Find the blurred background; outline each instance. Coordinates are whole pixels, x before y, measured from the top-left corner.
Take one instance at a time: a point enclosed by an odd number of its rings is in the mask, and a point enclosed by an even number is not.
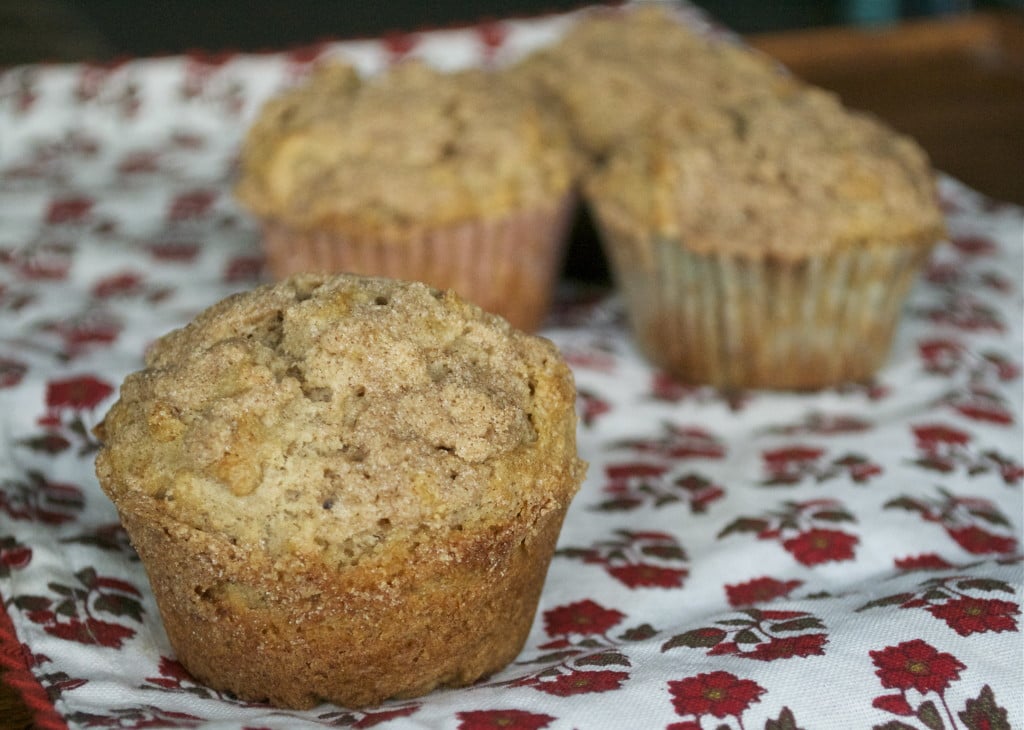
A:
[[[744,36],[745,41],[779,59],[798,76],[839,93],[849,106],[870,111],[917,139],[929,153],[937,168],[1000,200],[1024,203],[1024,56],[1024,0],[692,0],[714,18]],[[176,54],[192,51],[251,51],[283,49],[326,39],[379,36],[385,33],[471,23],[479,20],[566,10],[586,4],[576,0],[262,0],[0,0],[0,67],[37,62],[105,61],[130,57]]]
[[[378,35],[386,32],[473,22],[484,17],[502,17],[562,10],[583,5],[579,0],[382,0],[374,3],[331,0],[155,0],[0,0],[0,65],[34,62],[174,54],[191,49],[252,51],[304,44],[320,39]],[[697,4],[734,31],[745,34],[839,25],[883,25],[911,18],[950,16],[988,8],[1023,8],[1024,0],[756,0],[697,0]]]

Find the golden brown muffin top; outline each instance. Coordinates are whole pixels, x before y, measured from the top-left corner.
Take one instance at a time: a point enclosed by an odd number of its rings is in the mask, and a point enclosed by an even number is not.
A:
[[[698,253],[729,253],[755,257],[798,258],[834,248],[861,243],[934,243],[945,230],[935,191],[934,177],[925,154],[914,142],[870,117],[844,108],[832,94],[806,87],[789,93],[728,104],[707,104],[677,109],[659,118],[644,134],[617,149],[606,164],[587,181],[587,194],[605,217],[654,235],[677,239],[688,249]]]
[[[754,51],[729,42],[699,35],[664,8],[653,4],[625,10],[604,9],[585,17],[555,44],[534,53],[509,70],[510,74],[560,102],[579,144],[590,154],[600,158],[619,142],[642,129],[646,122],[666,108],[705,99],[732,100],[769,94],[798,84],[773,61]]]
[[[350,275],[301,275],[223,300],[198,316],[192,323],[159,339],[146,356],[146,368],[125,378],[119,398],[97,431],[104,443],[96,461],[101,483],[119,509],[170,519],[277,557],[323,556],[339,565],[352,564],[397,541],[406,544],[430,533],[487,528],[567,504],[582,479],[584,464],[576,458],[573,376],[550,341],[522,333],[453,294],[419,284]]]
[[[275,218],[298,228],[353,233],[449,224],[482,217],[491,219],[525,207],[548,206],[571,189],[578,169],[564,125],[531,95],[492,72],[480,70],[445,73],[408,61],[372,78],[362,79],[349,67],[329,64],[305,82],[266,103],[250,131],[241,150],[241,178],[236,190],[240,201],[259,216]]]

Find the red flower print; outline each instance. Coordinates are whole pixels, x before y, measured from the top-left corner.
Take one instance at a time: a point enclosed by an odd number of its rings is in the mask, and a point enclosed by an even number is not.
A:
[[[45,221],[50,224],[79,223],[83,221],[91,211],[95,201],[86,197],[73,197],[53,200],[50,204]]]
[[[418,711],[421,706],[417,704],[407,706],[394,709],[364,713],[362,717],[351,726],[360,730],[370,728],[397,718],[404,717],[411,715]]]
[[[159,171],[160,163],[160,153],[154,150],[130,151],[123,156],[117,166],[117,171],[120,176],[127,176],[148,174],[152,174]]]
[[[77,410],[85,410],[94,408],[113,393],[114,388],[107,383],[93,376],[87,375],[62,380],[48,382],[46,394],[46,404],[48,408],[69,408]]]
[[[678,426],[665,423],[663,436],[659,438],[628,440],[617,443],[616,447],[632,449],[640,453],[651,454],[670,459],[688,459],[697,458],[720,459],[724,457],[726,452],[725,446],[716,436],[701,428]]]
[[[714,656],[732,654],[739,654],[741,651],[739,644],[734,641],[724,641],[717,644],[708,651],[708,656]]]
[[[912,461],[920,467],[946,473],[952,472],[958,466],[962,466],[969,476],[994,472],[998,473],[1007,484],[1017,483],[1024,474],[1024,468],[1011,457],[1005,456],[992,449],[972,449],[969,445],[971,437],[968,433],[942,425],[930,425],[913,428],[917,443],[917,447],[922,453],[921,457]]]
[[[28,290],[0,282],[0,310],[20,311],[38,299],[36,295]],[[7,266],[16,254],[9,248],[0,247],[0,266]]]
[[[634,509],[646,503],[659,507],[684,501],[688,503],[693,513],[704,513],[710,504],[725,496],[725,489],[701,475],[691,472],[674,477],[670,474],[668,465],[643,462],[625,462],[606,466],[607,482],[603,490],[613,496],[596,508],[607,511],[621,511]]]
[[[923,273],[924,277],[930,284],[952,286],[961,284],[963,280],[963,269],[955,263],[950,261],[931,261],[927,265]]]
[[[913,431],[919,446],[923,448],[934,448],[941,444],[967,444],[970,440],[970,435],[957,429],[943,425],[914,426]]]
[[[13,537],[0,538],[0,577],[8,577],[13,570],[19,570],[28,566],[32,559],[33,553],[31,548],[21,544]]]
[[[588,599],[583,601],[551,609],[544,614],[544,622],[547,633],[552,636],[575,634],[603,634],[625,618],[625,614],[613,609],[607,609]]]
[[[21,362],[8,358],[0,357],[0,389],[14,387],[20,383],[28,369],[27,365]]]
[[[832,528],[816,527],[821,524],[835,525],[840,522],[854,522],[856,518],[834,499],[813,499],[802,501],[785,501],[783,510],[774,510],[762,516],[741,516],[724,527],[717,535],[720,539],[735,533],[754,533],[758,539],[777,541],[799,561],[805,565],[816,565],[824,562],[848,560],[854,558],[854,546],[860,542],[856,536]]]
[[[663,532],[649,531],[632,532],[627,530],[616,530],[614,539],[598,542],[588,547],[568,547],[557,551],[559,556],[581,560],[586,564],[603,566],[607,573],[624,585],[632,589],[647,588],[679,588],[689,573],[688,567],[664,567],[656,562],[686,563],[687,559],[685,551],[672,535]]]
[[[26,567],[32,559],[32,548],[23,546],[16,546],[9,549],[0,548],[0,566],[4,569],[20,569]]]
[[[933,553],[929,553],[916,556],[910,556],[903,558],[897,558],[895,561],[895,566],[900,569],[906,571],[923,570],[938,570],[952,567],[953,565],[937,554]]]
[[[970,394],[974,401],[960,402],[954,404],[955,409],[963,415],[971,419],[1003,425],[1008,425],[1014,423],[1014,416],[1003,404],[989,394],[975,391]]]
[[[605,400],[593,393],[584,389],[577,389],[577,398],[580,405],[580,419],[582,424],[588,427],[593,426],[597,419],[611,410],[611,405]]]
[[[730,655],[758,661],[770,661],[824,654],[828,636],[824,631],[826,627],[818,617],[801,611],[767,610],[750,608],[739,611],[743,616],[717,620],[717,626],[707,626],[690,630],[672,637],[661,646],[663,652],[685,647],[691,649],[707,649],[707,656]]]
[[[83,509],[85,502],[82,490],[75,485],[49,481],[42,473],[33,471],[27,474],[24,481],[5,481],[0,492],[0,510],[13,520],[34,520],[46,525],[59,525],[75,520],[75,514]]]
[[[134,636],[136,631],[125,626],[92,618],[87,618],[83,620],[76,618],[61,622],[52,616],[46,615],[46,621],[37,621],[33,618],[36,623],[44,623],[43,628],[46,633],[66,640],[88,645],[96,645],[114,648],[120,648],[126,640]]]
[[[951,242],[959,253],[969,256],[982,256],[991,255],[997,252],[997,247],[992,239],[981,235],[973,234],[952,237]]]
[[[677,428],[671,430],[671,441],[665,453],[669,457],[677,459],[682,458],[723,458],[725,454],[725,447],[712,435],[700,428]]]
[[[188,263],[196,259],[200,250],[199,244],[193,241],[157,240],[147,244],[147,249],[152,257],[158,261]]]
[[[975,387],[970,390],[957,396],[952,402],[954,409],[970,419],[992,423],[1002,426],[1008,426],[1014,422],[1014,416],[1005,402],[995,393],[981,388]]]
[[[70,359],[81,354],[91,345],[106,345],[115,341],[123,328],[122,322],[108,312],[93,310],[61,320],[47,322],[42,325],[43,330],[54,333],[62,339],[65,347],[64,355]]]
[[[666,568],[643,563],[634,563],[607,567],[607,572],[622,583],[630,588],[652,587],[657,588],[673,588],[682,587],[683,579],[688,576],[688,570],[682,569]]]
[[[624,533],[629,535],[633,540],[642,541],[657,541],[674,543],[675,539],[672,534],[666,532],[654,531],[631,531]]]
[[[260,256],[255,256],[240,255],[231,259],[226,265],[223,273],[222,278],[225,283],[235,283],[254,280],[258,278],[263,266],[263,258]]]
[[[954,373],[963,360],[965,349],[959,342],[943,339],[935,339],[918,342],[918,353],[927,372],[939,375],[950,375]]]
[[[780,637],[773,637],[770,641],[759,644],[750,652],[743,655],[749,658],[764,661],[770,661],[795,657],[805,657],[815,655],[824,655],[824,647],[828,642],[827,634],[803,634],[798,636]]]
[[[413,33],[405,33],[395,32],[384,35],[382,39],[384,46],[390,54],[392,62],[396,62],[408,56],[418,44],[420,39],[420,35]]]
[[[872,429],[872,422],[855,415],[813,412],[806,415],[802,421],[786,425],[782,425],[771,428],[769,432],[789,436],[794,436],[804,434],[833,435],[864,432]]]
[[[668,685],[675,711],[681,715],[693,714],[698,716],[709,715],[719,718],[730,716],[738,717],[752,704],[758,702],[765,689],[753,681],[739,679],[736,675],[723,671],[715,671],[680,680],[669,681]]]
[[[312,64],[325,50],[325,43],[314,43],[288,50],[286,56],[288,61],[293,64],[300,66],[304,66]]]
[[[937,325],[948,326],[971,332],[988,330],[1002,333],[1006,328],[998,309],[989,305],[971,293],[961,290],[952,292],[942,303],[930,308],[922,308],[917,311],[918,315]]]
[[[139,294],[142,290],[142,276],[135,272],[123,272],[102,279],[95,283],[92,290],[92,296],[99,298],[126,297]]]
[[[997,379],[1003,381],[1008,381],[1017,379],[1021,374],[1021,365],[1011,360],[1003,354],[992,352],[982,354],[982,356],[986,364],[992,368]]]
[[[863,455],[850,453],[822,462],[826,450],[818,448],[797,445],[768,451],[762,453],[767,475],[762,483],[769,486],[795,485],[807,478],[812,478],[820,482],[833,478],[846,472],[855,483],[863,483],[882,473],[882,468]]]
[[[579,694],[600,693],[619,689],[624,681],[630,677],[627,672],[603,670],[601,671],[574,671],[559,676],[555,679],[550,681],[544,681],[531,685],[536,689],[552,695],[563,697]]]
[[[856,483],[862,483],[867,481],[872,477],[882,474],[882,468],[877,464],[852,460],[840,460],[839,465],[846,467],[852,480]]]
[[[0,260],[12,265],[19,274],[26,279],[35,280],[59,280],[67,278],[71,265],[73,249],[69,245],[55,242],[37,244],[21,249],[9,256],[5,252],[0,254]]]
[[[916,639],[877,651],[869,651],[870,656],[877,668],[876,673],[885,688],[904,690],[914,689],[922,693],[933,691],[941,695],[953,680],[959,679],[959,672],[967,667],[951,654],[940,652],[922,640]]]
[[[1007,709],[997,704],[993,689],[985,683],[977,697],[966,700],[964,710],[957,714],[969,730],[1003,730],[1011,727]]]
[[[609,353],[602,350],[601,344],[592,346],[570,347],[563,349],[562,354],[567,363],[574,369],[584,369],[607,373],[614,372],[616,364],[615,358]]]
[[[483,710],[460,712],[456,715],[460,722],[457,730],[539,730],[548,726],[555,718],[549,715],[532,713],[520,710]]]
[[[498,22],[490,21],[479,24],[476,29],[477,34],[484,50],[484,54],[487,59],[492,59],[505,41],[508,31],[505,25]]]
[[[877,708],[891,713],[903,716],[909,716],[915,714],[914,710],[907,700],[903,693],[891,695],[882,695],[877,697],[872,701],[872,705]]]
[[[935,617],[943,620],[962,637],[975,633],[1017,631],[1017,623],[1013,616],[1021,614],[1018,606],[1012,602],[996,599],[980,599],[969,597],[963,597],[940,604],[928,606],[927,610]]]
[[[685,384],[679,382],[666,372],[659,371],[654,373],[651,382],[651,396],[656,400],[678,403],[684,400],[690,400],[699,404],[720,402],[727,406],[731,411],[737,412],[743,410],[752,398],[751,393],[746,391],[724,390],[708,386]]]
[[[792,464],[802,464],[815,461],[824,454],[824,450],[819,448],[800,446],[793,446],[764,452],[763,457],[766,462],[770,466],[780,466]]]
[[[167,216],[169,220],[195,219],[206,215],[216,199],[218,194],[211,190],[192,190],[178,195],[170,204]]]
[[[1016,540],[1012,537],[1007,537],[996,535],[974,525],[964,527],[952,528],[947,529],[948,534],[965,550],[973,554],[996,554],[1013,552],[1017,546]]]
[[[713,483],[705,477],[694,473],[688,473],[677,478],[672,482],[689,496],[691,511],[696,514],[705,512],[709,505],[725,496],[725,488]]]
[[[1021,375],[1021,366],[1001,352],[982,352],[978,358],[961,343],[951,339],[936,339],[918,342],[918,349],[925,371],[932,374],[948,376],[963,371],[970,382],[990,381],[994,379],[1000,381],[1007,381],[1016,379]],[[969,387],[961,397],[967,397],[973,387]]]
[[[135,630],[116,621],[129,619],[142,624],[144,611],[139,599],[141,594],[134,586],[120,579],[99,575],[93,568],[87,568],[74,574],[79,585],[68,586],[52,582],[46,587],[56,594],[55,600],[45,596],[25,596],[18,605],[28,620],[41,626],[47,634],[83,644],[120,648],[126,640],[135,635]],[[108,616],[114,620],[101,620],[100,614]]]
[[[161,655],[158,667],[161,676],[157,677],[147,677],[146,681],[152,684],[165,688],[179,688],[185,683],[195,683],[195,681],[185,668],[178,661]]]
[[[606,475],[613,483],[632,478],[657,478],[663,475],[668,469],[666,465],[653,464],[638,462],[628,462],[630,463],[611,464],[606,467]]]
[[[803,565],[812,566],[824,563],[850,560],[854,558],[854,548],[859,542],[859,538],[841,531],[826,529],[815,528],[803,532],[783,542],[783,547],[788,551]]]
[[[725,586],[726,593],[731,606],[736,607],[746,606],[769,601],[785,596],[804,583],[799,580],[782,581],[765,576],[760,578],[753,579],[744,583]]]

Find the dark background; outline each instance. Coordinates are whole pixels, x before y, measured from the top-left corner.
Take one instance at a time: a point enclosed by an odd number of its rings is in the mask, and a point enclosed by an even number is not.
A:
[[[189,50],[266,50],[305,44],[324,39],[375,36],[385,32],[470,23],[483,18],[528,15],[563,10],[585,4],[574,0],[63,0],[0,0],[0,65],[45,61],[103,60],[116,57],[173,54]],[[994,6],[1024,6],[1024,0],[697,0],[697,4],[736,32],[747,33],[847,24],[888,22],[902,18],[954,14]]]

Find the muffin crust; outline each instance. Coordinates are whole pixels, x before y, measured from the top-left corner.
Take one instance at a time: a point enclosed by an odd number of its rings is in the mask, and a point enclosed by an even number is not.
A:
[[[146,369],[129,376],[98,432],[103,441],[96,468],[147,568],[171,642],[186,666],[202,680],[246,698],[306,707],[323,698],[350,705],[375,704],[387,697],[422,693],[441,683],[467,683],[508,663],[525,640],[560,524],[586,467],[575,455],[574,389],[570,372],[550,342],[524,334],[454,295],[417,284],[352,276],[303,275],[228,298],[157,342],[146,357]]]

